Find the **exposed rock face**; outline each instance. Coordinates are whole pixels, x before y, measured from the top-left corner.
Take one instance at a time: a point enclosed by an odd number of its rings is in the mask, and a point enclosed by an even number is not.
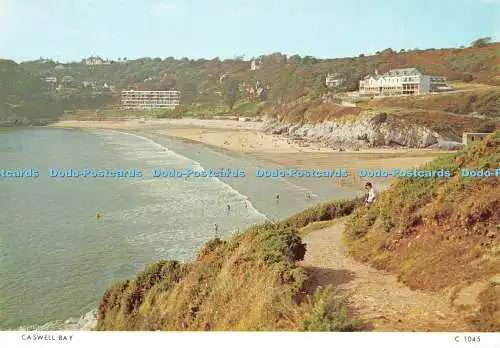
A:
[[[292,138],[298,140],[309,142],[319,143],[324,146],[336,148],[342,147],[351,148],[365,148],[385,146],[400,146],[414,148],[424,148],[432,146],[440,148],[451,149],[456,149],[461,147],[461,143],[449,141],[445,139],[439,134],[425,127],[416,125],[405,125],[392,122],[386,122],[386,114],[379,114],[352,120],[331,121],[318,124],[297,124],[283,123],[276,120],[272,120],[268,121],[263,125],[262,130],[272,134],[281,134]]]

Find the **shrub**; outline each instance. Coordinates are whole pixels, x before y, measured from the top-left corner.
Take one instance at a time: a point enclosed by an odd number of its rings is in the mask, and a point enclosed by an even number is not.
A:
[[[157,117],[160,118],[169,118],[176,119],[181,118],[186,114],[186,110],[184,106],[182,105],[180,105],[173,109],[166,110],[160,113]]]
[[[472,320],[473,325],[480,331],[497,332],[500,330],[500,321],[497,319],[500,318],[500,286],[494,283],[490,283],[488,287],[479,294],[480,309],[476,315]]]
[[[313,222],[330,220],[348,215],[352,213],[356,207],[360,205],[361,201],[358,199],[350,199],[348,200],[336,200],[324,203],[321,203],[313,207],[308,208],[282,221],[282,224],[293,227],[298,229],[304,227]]]
[[[297,229],[290,226],[271,222],[268,222],[254,228],[254,231],[258,234],[257,238],[258,242],[255,246],[255,250],[263,254],[266,262],[271,263],[278,263],[282,262],[291,265],[292,263],[303,259],[306,251],[305,245],[299,236]]]
[[[323,289],[319,288],[314,297],[314,307],[308,317],[304,320],[301,331],[328,332],[338,331],[347,332],[360,331],[362,328],[362,322],[356,319],[350,318],[348,310],[346,298],[338,297],[333,294],[331,286]]]

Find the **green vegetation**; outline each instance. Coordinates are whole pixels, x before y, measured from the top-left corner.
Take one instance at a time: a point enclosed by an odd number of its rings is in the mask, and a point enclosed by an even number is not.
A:
[[[107,65],[89,66],[81,62],[61,64],[45,59],[17,64],[10,61],[0,61],[0,120],[9,118],[27,121],[48,118],[53,119],[59,117],[64,110],[86,109],[97,110],[107,109],[119,103],[118,91],[129,88],[161,90],[176,88],[181,91],[181,100],[186,116],[217,116],[221,115],[252,116],[268,113],[270,107],[283,107],[303,98],[307,100],[318,100],[327,90],[323,80],[328,73],[335,73],[346,82],[333,92],[356,90],[359,79],[376,69],[382,72],[390,68],[417,67],[427,74],[445,76],[450,80],[459,80],[498,85],[500,81],[495,78],[498,67],[496,58],[500,44],[481,39],[474,47],[461,49],[449,49],[409,50],[397,52],[387,48],[374,55],[334,59],[318,59],[308,56],[287,56],[280,53],[258,56],[259,66],[257,70],[250,70],[250,62],[240,58],[221,61],[217,58],[192,60],[185,58],[178,60],[171,57],[164,59],[145,58],[134,60],[121,60]],[[474,101],[466,105],[450,105],[454,113],[470,110],[488,114],[498,113],[498,95],[491,95],[489,101]],[[326,114],[330,119],[346,113],[356,115],[360,110],[346,109],[330,110],[317,105],[318,109],[305,116],[300,114],[300,110],[294,110],[295,118],[307,118],[314,122],[324,119]],[[48,77],[57,78],[57,83],[47,83],[43,80]],[[69,80],[62,79],[69,76],[73,78]]]
[[[500,285],[497,283],[491,282],[479,295],[480,308],[472,321],[476,328],[481,331],[496,332],[500,332]]]
[[[159,118],[181,118],[185,115],[186,111],[184,106],[182,105],[179,106],[173,109],[162,110],[157,116]]]
[[[338,296],[334,296],[331,287],[317,289],[314,299],[316,304],[308,316],[303,323],[301,331],[328,332],[337,331],[349,332],[350,331],[360,331],[363,329],[363,325],[359,319],[351,317],[348,312],[346,299]]]
[[[329,288],[317,290],[314,294],[306,291],[310,282],[304,270],[294,264],[304,257],[306,250],[295,226],[301,226],[305,223],[347,214],[354,207],[351,203],[344,201],[324,204],[281,222],[269,222],[251,227],[244,233],[228,240],[212,239],[200,251],[196,260],[188,265],[172,261],[163,261],[149,266],[138,274],[135,279],[115,283],[103,296],[99,305],[97,330],[261,330],[352,331],[362,329],[360,321],[348,315],[347,304],[344,298],[338,296]]]
[[[326,221],[320,221],[311,223],[304,227],[299,230],[299,234],[302,238],[306,236],[310,233],[317,230],[326,228],[335,224],[339,221],[335,220],[328,220]]]
[[[23,124],[44,124],[48,122],[56,120],[62,115],[65,110],[88,109],[93,110],[97,110],[106,105],[116,103],[117,97],[109,93],[93,93],[87,90],[76,90],[68,89],[60,93],[52,90],[50,86],[39,78],[23,69],[23,65],[19,65],[12,61],[4,60],[0,60],[0,124],[10,125]]]
[[[315,288],[305,271],[296,264],[306,254],[306,246],[302,242],[298,230],[306,231],[330,223],[336,218],[347,217],[345,239],[349,250],[355,258],[396,274],[400,280],[412,288],[427,290],[456,289],[497,276],[500,268],[499,243],[496,237],[500,215],[500,178],[494,177],[469,179],[456,175],[460,168],[498,169],[500,162],[500,131],[456,154],[442,156],[420,169],[429,170],[450,169],[452,178],[399,179],[368,209],[357,199],[326,202],[305,210],[284,220],[253,226],[242,234],[227,240],[214,239],[206,243],[193,263],[183,264],[173,261],[162,261],[139,273],[135,279],[116,283],[104,294],[99,306],[98,330],[288,330],[311,331],[354,331],[363,329],[363,324],[349,314],[346,298],[339,296],[331,287],[319,288],[313,293],[308,292]],[[477,298],[480,306],[471,319],[471,324],[481,331],[498,330],[499,299],[497,282],[490,281]]]
[[[238,100],[240,95],[239,86],[239,81],[236,79],[229,78],[231,79],[229,79],[223,83],[223,91],[224,99],[230,111],[231,110],[232,110],[234,105],[237,101]]]
[[[476,40],[471,43],[471,47],[477,48],[481,48],[487,46],[490,42],[491,44],[492,38],[490,37],[483,37],[485,38],[480,38]]]
[[[443,168],[451,170],[452,178],[399,179],[387,190],[381,194],[377,202],[369,209],[361,208],[348,220],[345,237],[351,254],[360,261],[369,262],[375,267],[388,270],[396,274],[402,282],[415,289],[436,290],[481,281],[498,274],[500,267],[498,232],[495,227],[500,219],[500,178],[495,176],[469,178],[458,175],[459,168],[494,169],[500,167],[500,131],[454,155],[443,156],[420,169],[432,171]],[[494,297],[485,295],[482,300],[482,308],[479,314],[478,329],[489,327],[482,320],[490,321],[488,317],[493,304],[487,299]]]
[[[463,115],[474,112],[494,118],[500,118],[500,88],[486,88],[469,91],[458,92],[450,94],[427,96],[412,96],[401,98],[391,98],[372,100],[367,102],[361,103],[362,106],[369,107],[387,107],[434,111],[443,111]]]
[[[352,213],[356,207],[361,206],[362,200],[358,199],[352,199],[350,200],[337,200],[321,203],[313,207],[308,208],[282,221],[281,223],[286,226],[290,226],[297,229],[305,227],[314,222],[328,221],[348,215]]]

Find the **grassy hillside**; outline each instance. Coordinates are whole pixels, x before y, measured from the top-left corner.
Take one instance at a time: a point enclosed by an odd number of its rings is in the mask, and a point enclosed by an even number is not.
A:
[[[174,261],[163,261],[148,267],[133,279],[115,283],[103,296],[99,305],[97,330],[281,330],[346,331],[363,329],[361,323],[349,315],[345,299],[338,297],[331,288],[313,290],[315,286],[302,268],[296,266],[296,262],[302,259],[307,251],[298,233],[299,229],[328,221],[349,214],[345,235],[348,248],[355,258],[391,272],[411,288],[429,291],[446,291],[452,304],[464,312],[471,324],[481,331],[498,331],[500,327],[500,247],[498,239],[500,215],[500,177],[475,178],[469,179],[455,175],[460,168],[496,169],[500,166],[500,131],[454,155],[445,155],[425,166],[424,170],[448,169],[454,174],[449,178],[397,179],[369,210],[359,200],[327,202],[306,210],[280,222],[269,222],[250,228],[242,234],[224,241],[218,239],[207,242],[193,263],[182,264]]]
[[[327,121],[334,122],[339,122],[368,119],[377,124],[386,123],[396,130],[399,126],[416,125],[425,127],[451,139],[460,141],[463,132],[490,132],[500,129],[500,87],[489,88],[439,95],[416,96],[375,99],[358,103],[356,106],[343,106],[318,100],[306,100],[275,107],[268,109],[266,113],[284,123],[310,123],[315,124]],[[480,117],[474,117],[467,114],[478,113]]]
[[[382,72],[395,68],[416,67],[426,74],[446,76],[450,80],[462,80],[460,88],[475,87],[486,84],[499,86],[498,73],[500,43],[492,43],[480,48],[412,50],[397,52],[387,49],[370,56],[361,55],[357,57],[330,59],[318,59],[313,57],[287,56],[280,53],[275,53],[258,57],[258,70],[250,70],[250,60],[236,59],[202,59],[146,58],[114,62],[107,65],[89,66],[81,62],[61,64],[52,61],[40,60],[18,64],[8,61],[0,61],[2,80],[0,88],[0,112],[3,117],[15,115],[31,118],[60,116],[63,110],[88,109],[104,109],[119,103],[118,92],[122,89],[135,88],[144,89],[177,89],[181,91],[181,101],[185,115],[198,117],[228,114],[250,116],[276,111],[269,108],[291,108],[289,119],[297,119],[302,112],[292,105],[302,98],[313,100],[329,91],[324,84],[325,76],[332,72],[345,80],[345,84],[333,92],[357,90],[359,79],[376,69]],[[491,116],[498,116],[498,90],[478,94],[477,96],[462,94],[445,97],[438,102],[427,103],[408,99],[369,103],[364,107],[408,107],[425,109],[429,107],[458,114],[468,113],[474,111]],[[315,105],[306,118],[316,122],[327,117],[333,118],[346,114],[356,114],[360,110],[341,107]],[[41,80],[47,77],[56,77],[59,81],[55,84],[48,84]],[[61,82],[65,76],[71,76],[74,80],[70,82]],[[260,88],[264,89],[261,94],[254,93]]]
[[[0,60],[0,123],[17,123],[21,124],[34,123],[44,123],[50,121],[57,120],[65,110],[72,110],[80,108],[91,109],[98,109],[104,106],[112,103],[116,103],[116,96],[104,93],[93,93],[90,91],[66,91],[59,93],[52,90],[51,87],[40,78],[26,71],[23,66],[8,60]]]
[[[309,222],[333,218],[350,213],[354,206],[351,201],[326,203],[278,223],[269,222],[249,228],[245,233],[225,241],[217,239],[209,241],[203,248],[194,262],[185,265],[174,261],[164,261],[151,265],[137,275],[135,279],[115,283],[104,295],[99,305],[97,330],[294,330],[317,331],[350,331],[362,329],[360,322],[348,314],[345,300],[334,295],[331,288],[321,289],[314,293],[307,292],[310,284],[303,269],[295,266],[295,262],[302,259],[306,250],[296,230]]]
[[[225,241],[218,239],[211,240],[203,247],[194,263],[182,264],[175,261],[164,261],[151,265],[137,275],[135,279],[115,283],[103,296],[99,305],[97,330],[206,330],[259,331],[263,330],[342,331],[361,330],[361,323],[348,314],[345,299],[335,296],[331,288],[318,289],[315,293],[307,292],[309,282],[303,269],[295,266],[295,262],[303,258],[306,250],[294,226],[302,226],[306,220],[325,219],[352,211],[351,203],[326,203],[315,215],[309,212],[279,223],[270,222],[252,227],[242,234]]]
[[[465,178],[458,175],[459,165],[463,168],[500,169],[500,132],[496,132],[493,136],[456,154],[442,157],[422,169],[433,170],[450,167],[453,174],[452,178],[399,179],[388,189],[370,209],[362,208],[353,216],[348,225],[346,236],[350,251],[355,258],[397,274],[400,280],[415,289],[438,290],[453,287],[458,295],[462,288],[490,279],[491,286],[484,289],[478,298],[481,305],[478,329],[500,329],[500,293],[494,277],[499,275],[500,265],[500,176],[477,178]]]
[[[446,76],[450,80],[461,80],[466,78],[471,85],[479,83],[499,85],[500,81],[494,77],[498,74],[500,43],[493,43],[480,48],[412,50],[397,53],[388,48],[370,56],[361,55],[357,57],[330,59],[318,59],[313,57],[287,56],[280,53],[269,54],[258,57],[258,70],[250,70],[250,60],[236,59],[221,60],[217,58],[192,60],[185,58],[180,59],[168,58],[146,58],[116,62],[108,65],[88,66],[82,63],[58,64],[54,62],[36,61],[22,63],[22,67],[34,76],[41,77],[53,76],[59,79],[70,74],[76,80],[66,87],[83,89],[82,82],[95,82],[94,90],[102,91],[104,84],[115,86],[118,91],[124,88],[170,89],[175,88],[181,91],[183,105],[187,107],[205,106],[209,109],[215,107],[217,112],[222,112],[217,106],[221,104],[228,110],[224,89],[235,80],[240,88],[237,99],[257,104],[265,100],[274,104],[289,103],[303,96],[319,96],[327,90],[323,83],[327,73],[334,73],[346,80],[343,90],[355,90],[361,77],[377,69],[382,72],[395,68],[416,67],[426,74]],[[257,88],[259,84],[267,91],[260,97],[250,95],[250,88]]]
[[[10,120],[20,120],[24,118],[31,117],[34,119],[42,119],[54,111],[58,115],[60,111],[49,96],[43,95],[48,88],[41,80],[28,73],[20,66],[13,61],[5,60],[0,60],[0,123]]]
[[[440,95],[422,96],[413,96],[394,98],[375,99],[360,103],[362,106],[378,108],[385,108],[389,107],[396,108],[437,110],[462,115],[473,113],[473,112],[495,118],[500,118],[500,88],[482,88],[469,91],[464,91]]]

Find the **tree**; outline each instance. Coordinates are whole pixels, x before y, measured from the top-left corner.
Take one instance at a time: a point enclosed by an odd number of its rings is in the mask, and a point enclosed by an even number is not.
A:
[[[193,103],[196,100],[197,96],[197,88],[196,83],[195,83],[191,81],[182,81],[180,84],[180,88],[179,88],[181,96],[180,95],[181,100],[181,104],[187,107]]]
[[[229,108],[231,111],[233,107],[236,102],[239,98],[240,94],[239,87],[239,82],[238,80],[233,78],[229,78],[224,82],[223,87],[223,93],[224,99]]]
[[[491,37],[484,37],[476,40],[471,43],[471,47],[475,48],[479,48],[484,47],[490,43],[491,43],[492,39]]]

